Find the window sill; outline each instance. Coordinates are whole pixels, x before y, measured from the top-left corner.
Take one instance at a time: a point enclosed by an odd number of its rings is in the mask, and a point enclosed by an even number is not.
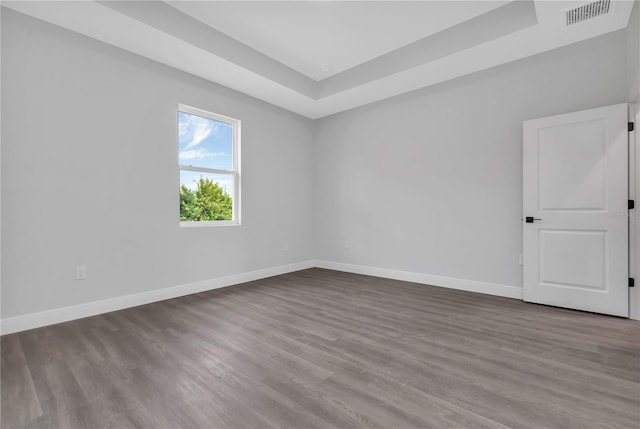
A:
[[[190,228],[197,227],[210,227],[231,226],[241,226],[240,222],[236,221],[190,221],[184,222],[180,221],[180,227]]]

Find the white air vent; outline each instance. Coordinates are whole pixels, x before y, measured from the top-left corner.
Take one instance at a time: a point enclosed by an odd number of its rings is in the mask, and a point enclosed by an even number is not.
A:
[[[610,0],[599,0],[566,11],[566,27],[575,24],[609,13],[610,9]]]

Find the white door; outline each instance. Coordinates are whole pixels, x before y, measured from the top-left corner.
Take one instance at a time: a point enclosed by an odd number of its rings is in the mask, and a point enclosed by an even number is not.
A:
[[[526,121],[523,125],[524,136],[523,159],[523,217],[524,301],[628,317],[628,157],[627,104],[610,106]]]

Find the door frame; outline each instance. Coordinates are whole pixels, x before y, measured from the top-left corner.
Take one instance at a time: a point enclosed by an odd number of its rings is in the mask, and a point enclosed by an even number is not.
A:
[[[634,131],[629,133],[629,199],[633,199],[638,204],[638,197],[640,190],[640,132],[637,130],[640,125],[640,103],[629,103],[629,120],[635,123]],[[640,276],[640,209],[637,207],[629,212],[629,275],[638,281]],[[639,291],[640,285],[633,288],[629,288],[629,319],[640,320],[640,293]]]

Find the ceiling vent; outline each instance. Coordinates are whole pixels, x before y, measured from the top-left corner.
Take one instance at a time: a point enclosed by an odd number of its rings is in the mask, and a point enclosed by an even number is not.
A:
[[[602,15],[609,13],[611,0],[599,0],[566,11],[566,26],[568,26],[589,20]]]

